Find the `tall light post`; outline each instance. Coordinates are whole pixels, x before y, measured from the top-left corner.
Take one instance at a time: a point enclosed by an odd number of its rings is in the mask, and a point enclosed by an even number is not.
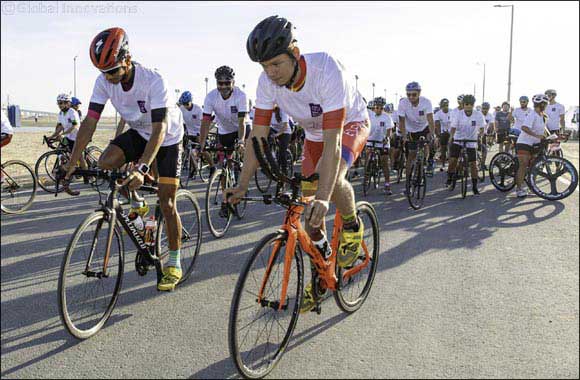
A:
[[[385,101],[386,103],[387,94],[387,90],[385,87],[384,91],[384,95]]]
[[[73,59],[73,84],[74,82],[73,91],[75,98],[76,96],[76,60],[78,56],[79,55],[75,55]]]
[[[355,75],[355,86],[357,92],[358,90],[358,79],[359,79],[358,75]]]
[[[373,96],[373,100],[375,97],[375,84],[373,81],[372,85],[373,91],[372,89]]]
[[[206,77],[204,78],[205,84],[205,93],[207,97],[208,89],[208,78]]]
[[[483,68],[483,74],[482,93],[482,102],[485,102],[485,90],[486,72],[486,65],[485,61],[484,63],[477,62],[476,65],[481,66],[482,64]]]
[[[511,80],[512,55],[513,39],[513,32],[514,10],[514,5],[494,5],[494,7],[499,7],[497,8],[506,7],[511,7],[511,17],[510,38],[510,51],[509,58],[508,79],[508,86],[507,101],[510,102]]]

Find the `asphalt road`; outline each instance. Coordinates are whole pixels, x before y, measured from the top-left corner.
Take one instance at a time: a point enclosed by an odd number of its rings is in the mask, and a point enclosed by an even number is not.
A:
[[[443,377],[466,378],[579,378],[579,192],[560,202],[548,202],[532,195],[524,200],[497,191],[487,181],[480,196],[461,199],[457,190],[453,194],[443,189],[444,175],[438,172],[431,181],[424,209],[412,211],[402,195],[403,185],[394,186],[395,194],[387,199],[377,190],[367,197],[379,213],[381,253],[377,275],[369,298],[359,311],[348,316],[340,311],[331,298],[324,303],[321,316],[311,312],[301,317],[287,351],[271,378],[406,378]],[[88,190],[79,198],[45,195],[41,189],[30,211],[20,216],[1,215],[1,378],[225,378],[238,376],[226,346],[228,318],[233,291],[241,267],[255,243],[282,222],[282,208],[253,203],[244,221],[236,221],[224,239],[216,240],[208,234],[205,222],[202,251],[191,279],[174,293],[162,294],[155,290],[154,276],[137,277],[133,265],[134,251],[128,252],[122,293],[110,321],[96,336],[82,342],[70,337],[60,322],[57,303],[57,279],[63,253],[75,228],[97,204],[95,193]],[[567,143],[564,150],[578,168],[578,143]],[[202,184],[193,187],[202,205]],[[357,181],[357,198],[362,199],[362,189]]]

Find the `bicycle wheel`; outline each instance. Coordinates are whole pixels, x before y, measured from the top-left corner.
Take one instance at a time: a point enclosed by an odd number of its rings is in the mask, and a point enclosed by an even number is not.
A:
[[[35,165],[34,173],[41,188],[47,192],[52,193],[56,193],[56,179],[55,175],[58,168],[66,163],[66,161],[64,153],[57,151],[49,151],[40,156]],[[61,185],[59,192],[64,190]]]
[[[548,157],[536,161],[531,168],[529,174],[529,181],[530,187],[535,194],[546,200],[561,200],[571,195],[576,190],[578,183],[578,174],[576,169],[572,163],[564,158],[556,157]]]
[[[464,157],[460,157],[458,161],[456,173],[458,174],[461,182],[461,195],[463,199],[465,199],[467,194],[467,180],[468,172],[467,163]]]
[[[425,196],[426,190],[426,179],[424,171],[421,165],[417,165],[417,161],[411,163],[411,173],[410,177],[406,179],[406,185],[407,195],[408,201],[411,207],[416,210],[421,208],[423,204]]]
[[[336,264],[336,273],[338,280],[338,289],[334,294],[335,300],[340,309],[348,313],[356,312],[362,305],[366,299],[370,291],[376,273],[379,258],[380,248],[379,226],[375,210],[371,204],[367,202],[357,202],[356,207],[358,217],[362,220],[365,228],[363,238],[364,245],[358,259],[348,268],[341,268]],[[364,263],[366,258],[365,249],[369,254],[370,260],[366,266],[354,275],[345,278],[344,275],[349,269],[354,268]]]
[[[375,189],[379,188],[382,169],[380,163],[378,159],[378,156],[374,156],[376,157],[374,161],[373,180],[373,184]]]
[[[194,161],[195,166],[200,179],[203,183],[207,183],[210,177],[211,169],[210,165],[209,164],[202,156],[198,154],[198,156]]]
[[[262,172],[260,168],[258,168],[254,174],[256,187],[262,193],[266,193],[269,189],[273,181],[269,178]]]
[[[216,169],[209,181],[206,192],[205,206],[206,212],[206,217],[210,231],[214,237],[219,238],[223,237],[230,225],[233,216],[229,208],[222,210],[222,203],[225,203],[225,197],[223,192],[221,182],[223,177],[225,182],[225,174],[223,169]]]
[[[99,159],[103,152],[99,147],[95,146],[90,146],[86,148],[86,153],[85,157],[89,169],[98,169],[98,163]],[[107,180],[104,178],[100,178],[94,177],[89,179],[90,185],[94,188],[99,188],[105,186]]]
[[[374,174],[373,172],[374,168],[372,155],[367,161],[365,165],[364,171],[363,184],[363,193],[365,197],[368,194]]]
[[[285,173],[288,178],[292,178],[294,174],[294,158],[293,153],[289,150],[291,149],[286,149],[286,161],[285,165],[286,169],[286,173]]]
[[[265,236],[258,244],[246,262],[238,279],[232,301],[229,320],[228,337],[230,354],[239,372],[247,378],[261,378],[271,372],[280,360],[290,340],[298,319],[303,287],[303,261],[301,252],[297,244],[294,254],[294,261],[290,269],[290,276],[287,286],[287,294],[282,309],[279,308],[284,268],[284,260],[288,252],[286,252],[287,233],[279,231]],[[258,302],[261,286],[263,286],[262,299]]]
[[[0,184],[1,188],[1,194],[0,207],[1,211],[10,214],[15,214],[22,213],[30,207],[36,195],[37,181],[32,169],[28,165],[22,161],[12,160],[1,165],[1,170],[2,180]]]
[[[110,224],[110,220],[103,211],[98,211],[89,215],[77,228],[69,243],[61,265],[58,284],[58,298],[60,317],[67,330],[75,337],[79,339],[86,339],[97,333],[107,321],[113,310],[121,288],[124,265],[124,250],[121,232],[118,226],[115,226],[111,244],[106,276],[103,274],[104,258],[106,250]]]
[[[486,174],[485,166],[485,162],[483,161],[481,152],[478,151],[477,154],[478,175],[478,181],[482,184],[485,180]]]
[[[197,200],[193,193],[185,189],[181,189],[177,191],[175,199],[176,208],[181,220],[182,229],[181,230],[180,263],[183,275],[178,285],[187,280],[193,271],[194,265],[202,244],[201,213]],[[169,255],[169,249],[167,237],[165,231],[166,227],[164,221],[163,215],[160,213],[156,237],[158,255],[164,265]]]
[[[498,190],[504,192],[510,191],[515,185],[515,178],[517,173],[518,161],[511,154],[504,152],[500,152],[495,155],[490,162],[489,169],[489,175],[491,183]]]
[[[195,175],[195,168],[192,162],[189,149],[185,148],[181,154],[181,171],[179,180],[180,182],[180,187],[184,189],[188,187],[190,179]]]
[[[399,156],[397,168],[397,183],[400,183],[401,180],[405,171],[405,166],[406,162],[404,152],[401,150],[399,154]]]

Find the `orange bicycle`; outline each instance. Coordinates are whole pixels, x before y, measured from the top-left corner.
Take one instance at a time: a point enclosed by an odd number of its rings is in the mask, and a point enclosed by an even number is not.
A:
[[[353,313],[361,307],[369,294],[377,268],[379,253],[379,228],[375,209],[367,202],[358,202],[356,206],[358,217],[362,219],[365,229],[361,252],[358,259],[348,268],[340,268],[336,262],[342,224],[340,214],[336,212],[331,242],[332,254],[326,259],[316,247],[302,225],[300,220],[306,206],[314,198],[299,196],[300,182],[318,180],[317,174],[307,178],[296,175],[291,179],[282,174],[270,151],[265,139],[262,140],[263,154],[256,138],[253,139],[254,150],[264,173],[277,184],[275,195],[263,195],[263,201],[267,204],[274,202],[287,209],[284,223],[280,229],[264,237],[258,244],[246,262],[237,283],[231,306],[229,325],[229,346],[231,355],[240,373],[247,378],[261,378],[270,373],[280,360],[288,344],[298,320],[300,306],[302,301],[304,272],[303,252],[310,256],[314,298],[317,302],[314,310],[320,315],[322,302],[328,291],[333,291],[335,300],[344,312]],[[288,184],[291,191],[282,194],[283,184]]]

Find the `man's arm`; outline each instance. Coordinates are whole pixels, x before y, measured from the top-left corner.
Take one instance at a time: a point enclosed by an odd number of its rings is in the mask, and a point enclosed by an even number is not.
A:
[[[431,136],[432,134],[432,137],[435,133],[435,128],[433,116],[433,113],[428,113],[427,116],[428,124]]]
[[[118,123],[116,131],[114,136],[115,138],[122,134],[126,123],[126,121],[122,118],[121,117]]]
[[[200,129],[200,147],[202,152],[205,148],[206,140],[209,132],[211,121],[211,115],[203,114],[203,116]]]
[[[245,130],[245,112],[241,112],[239,113],[238,114],[238,143],[242,145],[244,144]]]
[[[438,136],[440,136],[441,132],[441,124],[440,120],[436,120],[435,123],[435,134]]]
[[[399,129],[401,133],[402,138],[405,139],[407,134],[406,132],[405,119],[404,117],[400,116],[399,117]]]
[[[79,161],[82,153],[90,141],[96,129],[97,119],[87,115],[81,123],[70,159],[69,164],[65,178],[69,179],[71,174],[75,171],[75,163]]]
[[[152,122],[152,132],[148,142],[145,146],[144,152],[138,162],[138,164],[144,163],[150,167],[160,148],[165,138],[167,130],[167,108],[160,108],[151,110]]]

